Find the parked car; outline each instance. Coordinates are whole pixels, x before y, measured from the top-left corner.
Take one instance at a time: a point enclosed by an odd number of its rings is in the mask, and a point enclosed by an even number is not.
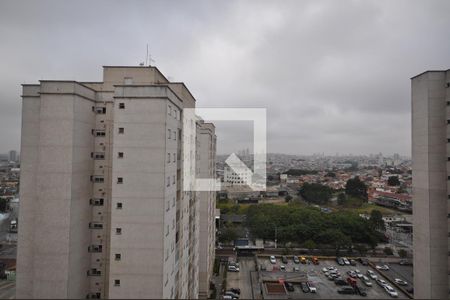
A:
[[[354,271],[356,274],[358,278],[362,278],[363,276],[363,274],[357,269],[354,270]]]
[[[373,284],[372,283],[367,276],[364,275],[361,279],[362,281],[366,286],[371,287]]]
[[[387,282],[382,279],[376,279],[377,284],[381,286],[382,287],[386,286],[387,284]]]
[[[299,272],[300,271],[299,267],[295,266],[293,269],[294,272]]]
[[[272,264],[276,264],[276,260],[275,256],[271,255],[273,256],[270,256],[270,261]]]
[[[349,286],[345,286],[341,288],[336,291],[340,294],[355,294],[355,291],[353,287]]]
[[[345,265],[350,265],[350,261],[345,257],[341,258],[343,259]]]
[[[413,265],[412,261],[404,259],[400,261],[399,264],[402,265]]]
[[[230,291],[226,291],[224,295],[230,296],[234,299],[239,299],[239,295],[234,293]]]
[[[322,267],[322,272],[325,273],[326,273],[330,270],[328,268],[324,267],[323,269]]]
[[[371,270],[367,270],[367,273],[371,279],[375,280],[379,277]]]
[[[317,257],[315,256],[313,257],[312,258],[312,262],[314,265],[318,265],[319,263],[319,261]]]
[[[224,295],[223,294],[222,299],[226,300],[224,299],[228,300],[229,298],[230,300],[233,299],[239,299],[237,297],[233,297],[229,295]]]
[[[350,270],[348,271],[347,272],[347,273],[349,276],[353,278],[357,278],[357,275],[354,271]]]
[[[285,281],[284,283],[287,290],[291,292],[292,292],[296,289],[294,289],[294,285],[292,283]]]
[[[382,270],[387,271],[389,270],[389,266],[387,265],[376,265],[376,267],[378,270]]]
[[[340,278],[336,278],[334,281],[336,285],[344,286],[349,284],[344,280],[345,279]]]
[[[299,256],[295,256],[294,255],[293,260],[295,264],[299,264],[300,262],[300,261],[298,257]]]
[[[368,264],[368,259],[366,258],[359,258],[358,260],[362,265],[367,266]]]
[[[228,272],[238,272],[240,271],[239,267],[238,267],[234,265],[229,265],[228,268]]]
[[[240,295],[241,292],[239,288],[230,288],[229,290],[234,293],[238,295]]]
[[[350,265],[355,266],[357,265],[357,262],[353,259],[348,260],[350,261]]]
[[[313,283],[309,282],[307,282],[308,287],[311,293],[315,293],[317,292],[317,288],[315,287]]]
[[[398,297],[398,295],[397,291],[390,286],[389,285],[385,285],[384,288],[387,293],[392,297],[394,298]]]
[[[286,267],[283,265],[281,265],[280,268],[281,271],[286,271]]]
[[[300,260],[302,264],[306,264],[306,258],[303,256],[301,256]]]
[[[368,296],[367,295],[367,293],[366,289],[362,288],[363,287],[356,286],[355,289],[357,293],[358,294],[364,297]]]
[[[337,256],[336,261],[337,263],[342,266],[346,264],[345,263],[343,259],[344,258],[338,257]]]
[[[394,279],[394,280],[397,284],[405,286],[408,285],[408,284],[409,283],[404,280],[397,278]]]
[[[282,256],[282,260],[281,258],[282,262],[282,263],[287,264],[288,262],[288,260],[286,256]]]
[[[300,283],[301,287],[301,288],[304,293],[308,293],[310,291],[308,286],[306,282],[302,282]]]

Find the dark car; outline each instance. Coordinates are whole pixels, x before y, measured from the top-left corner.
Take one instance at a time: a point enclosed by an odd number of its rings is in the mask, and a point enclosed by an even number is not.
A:
[[[286,282],[284,283],[287,290],[291,292],[292,292],[296,289],[294,289],[294,285],[293,284],[289,282]]]
[[[341,288],[336,291],[340,294],[355,294],[355,291],[353,287],[347,286],[345,286]]]
[[[413,265],[412,261],[404,259],[400,261],[399,264],[402,265]]]
[[[301,283],[301,288],[304,293],[308,293],[310,291],[308,286],[306,282],[301,282],[300,285]]]
[[[361,264],[365,266],[369,265],[368,264],[368,259],[364,258],[360,258],[358,259]]]
[[[231,288],[228,290],[238,295],[240,295],[241,292],[239,288]]]
[[[358,286],[355,286],[355,289],[357,293],[358,294],[364,297],[368,296],[367,295],[367,293],[366,289],[363,288]]]
[[[336,285],[345,286],[349,284],[342,278],[336,278],[334,281]]]
[[[299,256],[295,256],[294,255],[293,260],[295,264],[299,264],[300,262],[300,261],[298,257]]]
[[[407,287],[406,291],[411,294],[414,294],[414,288],[412,287],[408,288]]]
[[[355,260],[353,259],[351,259],[349,260],[351,265],[354,266],[358,265],[357,264]]]
[[[282,256],[282,262],[286,264],[288,263],[288,260],[286,256]]]
[[[342,266],[342,265],[346,265],[345,264],[344,260],[340,257],[337,257],[336,260],[337,263]]]

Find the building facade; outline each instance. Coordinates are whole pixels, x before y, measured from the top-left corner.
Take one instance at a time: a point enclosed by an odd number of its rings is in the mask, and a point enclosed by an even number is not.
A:
[[[199,259],[199,297],[206,299],[209,295],[209,287],[213,270],[215,254],[215,238],[216,232],[215,221],[216,193],[212,187],[210,191],[202,191],[198,192],[199,205],[200,209],[200,225],[199,232],[200,236]],[[211,123],[200,123],[200,129],[197,134],[199,139],[199,146],[198,178],[215,178],[216,137],[215,132],[215,126]]]
[[[449,237],[449,228],[450,212],[449,208],[450,192],[450,132],[449,128],[450,120],[450,70],[445,71],[427,71],[412,78],[412,134],[413,214],[414,230],[413,237],[414,259],[414,297],[420,299],[441,299],[449,297]]]
[[[200,204],[197,191],[183,191],[183,108],[195,108],[195,100],[184,84],[169,82],[156,67],[103,67],[103,82],[43,81],[35,85],[23,85],[21,157],[20,225],[17,264],[17,298],[197,298],[199,291]],[[202,146],[198,135],[194,144]],[[202,155],[197,162],[202,166]]]

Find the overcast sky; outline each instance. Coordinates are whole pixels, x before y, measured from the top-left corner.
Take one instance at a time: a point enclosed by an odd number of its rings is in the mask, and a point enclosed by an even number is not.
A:
[[[0,1],[0,153],[20,147],[20,83],[35,83],[41,79],[62,79],[86,81],[101,81],[101,65],[137,65],[144,60],[147,42],[156,66],[172,80],[184,81],[202,107],[266,107],[268,116],[268,151],[295,154],[308,154],[316,152],[335,153],[397,153],[410,155],[410,77],[429,69],[450,69],[450,1],[276,1],[271,2],[253,1],[188,1],[104,1],[15,1]],[[247,147],[252,125],[241,121],[243,126],[228,124],[218,128],[219,152],[223,153]]]

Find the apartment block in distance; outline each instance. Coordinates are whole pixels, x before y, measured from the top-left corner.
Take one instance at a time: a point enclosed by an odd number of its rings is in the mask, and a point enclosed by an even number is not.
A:
[[[213,254],[209,244],[200,241],[204,227],[210,230],[209,215],[202,213],[199,199],[204,197],[196,192],[183,190],[183,173],[195,174],[200,172],[214,174],[215,156],[215,134],[211,132],[211,140],[203,139],[199,133],[193,143],[198,151],[210,151],[211,157],[195,151],[198,170],[183,170],[183,109],[195,107],[195,99],[183,83],[169,82],[156,67],[127,67],[105,66],[103,70],[103,82],[52,81],[42,80],[37,84],[23,85],[22,104],[21,178],[16,298],[198,298],[200,288],[199,277],[205,275],[199,268],[205,264],[199,253]],[[202,132],[213,126],[198,124],[197,129]],[[207,201],[214,201],[213,195],[206,195]],[[211,256],[205,255],[205,259],[211,260]]]
[[[420,299],[441,299],[449,297],[449,272],[450,268],[449,249],[450,236],[449,231],[450,212],[449,208],[450,192],[450,70],[445,71],[427,71],[412,78],[412,145],[413,203],[414,236],[413,240],[414,252],[414,297]]]

